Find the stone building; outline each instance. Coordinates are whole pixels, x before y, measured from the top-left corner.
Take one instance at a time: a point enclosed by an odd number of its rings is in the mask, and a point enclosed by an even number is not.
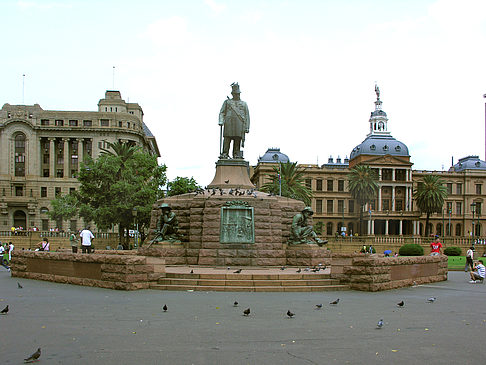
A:
[[[105,97],[98,102],[98,111],[65,111],[43,110],[40,105],[16,105],[4,104],[0,113],[0,230],[6,230],[13,226],[27,229],[35,227],[41,230],[48,230],[56,227],[60,230],[73,230],[81,228],[82,222],[75,219],[68,221],[51,221],[46,213],[51,209],[50,201],[59,195],[64,195],[80,187],[76,177],[83,161],[88,156],[96,158],[109,142],[123,141],[140,146],[149,153],[160,156],[156,140],[143,121],[143,111],[138,103],[128,103],[123,100],[119,91],[106,91]]]
[[[440,175],[445,181],[448,195],[441,213],[432,214],[430,218],[431,233],[455,237],[472,237],[479,237],[483,235],[482,207],[486,192],[482,187],[486,181],[486,162],[482,161],[476,156],[469,156],[461,159],[447,171],[423,171],[413,170],[410,153],[406,145],[392,137],[389,131],[387,114],[383,110],[378,90],[374,109],[369,119],[369,132],[363,142],[356,146],[345,160],[329,158],[328,163],[319,166],[315,164],[299,164],[305,171],[306,184],[313,192],[312,207],[314,211],[314,226],[318,226],[324,236],[343,232],[341,227],[345,227],[346,234],[358,233],[359,209],[348,190],[348,176],[350,169],[359,164],[369,165],[377,171],[379,189],[377,198],[364,212],[365,225],[363,234],[376,235],[393,235],[412,236],[421,234],[425,228],[425,214],[421,214],[413,202],[413,191],[424,175],[433,174]],[[266,181],[265,176],[272,173],[272,167],[290,159],[277,148],[271,148],[259,159],[257,165],[252,168],[252,181],[258,189]]]

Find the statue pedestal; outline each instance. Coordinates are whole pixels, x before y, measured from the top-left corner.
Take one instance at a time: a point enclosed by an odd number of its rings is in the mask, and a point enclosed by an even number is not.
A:
[[[227,188],[252,189],[256,187],[251,182],[249,176],[249,163],[242,159],[219,159],[216,163],[216,172],[212,182],[207,186],[210,188]]]

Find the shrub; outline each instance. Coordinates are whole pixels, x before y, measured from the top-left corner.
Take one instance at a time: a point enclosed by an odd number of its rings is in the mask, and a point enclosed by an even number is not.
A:
[[[460,247],[455,246],[451,246],[444,249],[444,254],[448,256],[461,256],[462,251]]]
[[[417,244],[405,244],[399,248],[399,254],[402,256],[420,256],[424,255],[424,251],[423,247]]]

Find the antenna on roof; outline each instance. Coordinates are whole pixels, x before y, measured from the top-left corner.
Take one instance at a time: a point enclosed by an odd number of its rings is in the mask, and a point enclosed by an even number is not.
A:
[[[115,66],[113,66],[113,70],[112,81],[112,90],[115,90],[114,86],[115,80]]]
[[[22,104],[24,104],[24,94],[25,88],[24,86],[25,82],[24,84],[25,78],[25,74],[23,74],[22,77],[23,77],[22,80]]]

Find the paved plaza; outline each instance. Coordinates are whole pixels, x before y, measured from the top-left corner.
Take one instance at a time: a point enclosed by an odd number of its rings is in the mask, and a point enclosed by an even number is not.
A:
[[[449,272],[449,281],[376,293],[351,291],[339,292],[280,293],[174,292],[151,290],[127,292],[15,278],[2,269],[0,273],[0,309],[9,304],[9,314],[0,316],[1,339],[0,344],[0,364],[20,364],[40,346],[43,352],[39,364],[317,364],[483,364],[486,354],[484,346],[486,334],[486,284],[469,284],[465,272]],[[384,321],[383,329],[376,329],[376,324],[381,317]],[[289,309],[296,314],[291,320],[285,315]],[[252,310],[248,317],[241,315],[248,306]],[[427,297],[437,297],[436,303],[427,303]],[[340,302],[336,307],[328,304],[338,298]],[[406,303],[402,309],[395,305],[402,300]],[[168,306],[167,312],[161,311],[164,304]],[[314,309],[321,302],[323,309]],[[240,303],[234,308],[235,300]]]

